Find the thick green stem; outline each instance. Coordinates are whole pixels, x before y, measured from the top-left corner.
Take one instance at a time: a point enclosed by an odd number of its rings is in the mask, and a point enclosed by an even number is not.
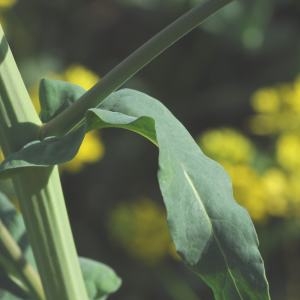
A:
[[[48,300],[60,299],[67,300],[88,300],[72,235],[65,205],[57,168],[38,168],[22,170],[12,179],[18,196],[28,235],[31,243],[46,296]],[[35,111],[9,48],[3,32],[0,27],[0,134],[1,146],[5,156],[17,150],[27,142],[37,139],[41,123]]]
[[[95,107],[111,93],[122,85],[148,63],[186,34],[196,27],[208,17],[233,0],[208,0],[198,5],[172,23],[134,52],[126,59],[109,72],[105,77],[71,106],[56,117],[43,126],[41,130],[41,136],[61,135],[67,132],[75,126],[82,120],[87,109]]]

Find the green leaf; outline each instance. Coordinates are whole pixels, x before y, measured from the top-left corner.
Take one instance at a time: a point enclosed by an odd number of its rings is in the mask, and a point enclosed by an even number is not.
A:
[[[116,291],[121,286],[121,280],[111,268],[102,263],[85,258],[80,257],[79,260],[84,279],[88,294],[90,299],[95,300],[105,299],[106,296]],[[35,262],[32,250],[27,240],[26,232],[24,222],[21,214],[17,212],[5,195],[0,192],[0,216],[1,220],[7,228],[13,237],[18,243],[23,252],[26,259],[29,263],[35,266]],[[12,263],[1,264],[8,259],[1,250],[0,253],[0,299],[11,300],[20,299],[5,291],[1,291],[1,288],[8,290],[24,299],[27,297],[21,289],[13,283],[9,276],[11,270],[7,268]]]
[[[42,79],[40,83],[39,90],[39,96],[41,108],[41,113],[40,117],[43,122],[47,122],[67,107],[79,98],[85,91],[83,88],[77,85],[58,80]]]
[[[252,222],[246,210],[237,204],[233,198],[231,182],[221,166],[204,155],[182,124],[158,101],[142,93],[129,90],[122,90],[111,95],[100,106],[101,110],[94,109],[89,112],[102,119],[102,109],[114,112],[119,112],[137,118],[144,116],[152,118],[155,122],[155,130],[157,142],[159,149],[159,182],[167,210],[168,220],[170,231],[177,250],[190,267],[212,288],[216,299],[256,299],[269,299],[268,285],[266,280],[263,262],[258,249],[258,239]]]
[[[112,269],[103,263],[97,262],[87,258],[80,258],[80,264],[88,294],[91,299],[104,299],[103,297],[116,291],[117,291],[121,284],[121,280]]]
[[[84,137],[86,131],[85,127],[80,127],[69,134],[68,134],[60,138],[53,137],[49,137],[41,141],[34,141],[24,146],[20,151],[10,154],[0,165],[0,179],[5,179],[8,177],[20,172],[23,168],[34,167],[44,167],[62,163],[71,160],[76,154]]]
[[[221,166],[204,155],[188,132],[178,120],[158,101],[142,93],[131,90],[122,90],[112,94],[102,102],[98,108],[87,111],[85,127],[89,130],[95,128],[116,127],[129,129],[146,137],[159,146],[159,171],[158,178],[167,211],[169,228],[176,248],[186,263],[213,289],[216,300],[269,300],[268,284],[265,275],[263,261],[258,249],[258,239],[252,222],[246,210],[237,204],[233,198],[231,182]],[[76,139],[76,131],[73,138],[68,138],[69,134],[57,141],[51,151],[51,157],[47,157],[48,150],[42,148],[50,146],[43,142],[36,142],[36,148],[39,143],[39,150],[29,145],[26,149],[7,158],[0,168],[0,172],[5,173],[5,170],[27,166],[45,166],[48,162],[61,163],[62,158],[71,158],[78,146]],[[63,156],[55,153],[73,153]]]

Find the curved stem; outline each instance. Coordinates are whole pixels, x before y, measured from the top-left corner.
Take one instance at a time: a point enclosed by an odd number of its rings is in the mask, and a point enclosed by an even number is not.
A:
[[[233,0],[208,0],[198,5],[176,20],[134,52],[127,58],[113,69],[99,82],[91,89],[87,92],[76,102],[60,114],[44,125],[41,129],[40,137],[54,135],[63,135],[75,126],[82,121],[85,113],[88,109],[96,106],[111,93],[122,85],[147,64],[182,37],[196,27],[208,17]]]
[[[47,300],[61,299],[66,300],[87,300],[88,298],[83,279],[66,209],[57,167],[50,168],[34,168],[21,171],[13,177],[13,184],[20,204],[26,227],[46,296]],[[2,150],[5,156],[17,150],[30,141],[37,139],[41,123],[35,111],[0,25],[0,137]]]

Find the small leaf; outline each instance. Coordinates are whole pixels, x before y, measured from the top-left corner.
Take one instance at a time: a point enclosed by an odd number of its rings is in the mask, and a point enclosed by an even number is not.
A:
[[[83,88],[77,85],[70,83],[58,80],[42,79],[40,83],[39,90],[39,96],[41,108],[41,113],[40,117],[43,122],[47,122],[70,105],[83,95],[85,91]]]
[[[23,168],[34,167],[43,167],[63,163],[72,159],[76,154],[82,142],[86,130],[85,127],[80,127],[74,131],[60,138],[53,137],[49,137],[41,141],[34,141],[24,146],[21,150],[11,154],[0,164],[0,178],[4,179],[17,173]]]
[[[90,299],[99,299],[118,290],[121,284],[121,280],[112,269],[103,263],[97,262],[87,258],[80,258],[80,264],[88,294]]]

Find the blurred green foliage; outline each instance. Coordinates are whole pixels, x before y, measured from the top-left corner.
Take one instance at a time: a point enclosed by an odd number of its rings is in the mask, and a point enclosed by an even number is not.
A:
[[[237,199],[248,208],[256,223],[271,289],[272,300],[298,300],[300,255],[299,188],[299,119],[300,96],[297,87],[300,70],[300,4],[298,0],[238,0],[231,4],[163,54],[127,83],[128,87],[139,89],[161,99],[190,130],[208,154],[222,163],[233,179]],[[156,179],[157,153],[154,147],[139,137],[126,132],[109,129],[101,133],[101,141],[96,135],[90,138],[103,148],[95,158],[97,164],[89,165],[81,156],[79,172],[62,172],[62,178],[73,230],[80,255],[95,258],[112,266],[124,281],[123,287],[111,299],[211,300],[212,296],[204,286],[170,254],[170,240],[161,219],[164,213]],[[74,65],[97,74],[100,78],[109,70],[155,33],[200,0],[143,0],[80,0],[24,1],[18,0],[10,8],[0,2],[0,16],[13,51],[27,85],[33,97],[39,78],[48,76],[64,78],[73,82],[87,76],[81,74],[66,78],[68,70]],[[145,238],[145,245],[139,245]],[[132,247],[135,242],[140,247]]]

